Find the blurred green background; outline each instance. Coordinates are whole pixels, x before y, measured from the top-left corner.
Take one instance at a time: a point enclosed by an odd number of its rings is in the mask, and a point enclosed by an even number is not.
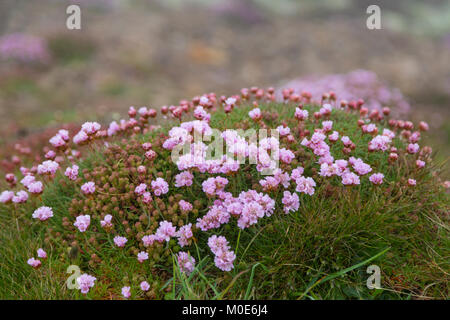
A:
[[[234,94],[242,87],[257,86],[278,86],[300,77],[347,73],[357,69],[370,70],[389,86],[400,90],[411,106],[408,119],[429,121],[431,129],[429,143],[442,159],[449,159],[450,152],[450,2],[437,0],[418,1],[314,0],[303,1],[285,0],[77,0],[1,0],[0,5],[0,36],[16,35],[7,39],[0,65],[0,145],[4,146],[19,140],[25,145],[28,137],[47,128],[58,127],[62,123],[78,123],[84,120],[108,121],[125,115],[129,105],[158,107],[177,103],[181,99],[212,91],[222,94]],[[66,7],[72,3],[79,4],[82,12],[82,30],[66,30]],[[382,30],[366,29],[366,8],[372,4],[380,5]],[[40,40],[41,47],[35,44],[32,49],[19,47],[30,45],[20,37],[26,35]],[[32,50],[26,58],[13,56],[11,46],[23,53]]]

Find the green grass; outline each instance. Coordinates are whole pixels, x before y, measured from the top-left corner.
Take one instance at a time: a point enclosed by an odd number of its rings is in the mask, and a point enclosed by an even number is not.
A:
[[[132,298],[185,299],[445,299],[449,295],[450,245],[448,215],[450,198],[437,180],[443,165],[428,162],[425,169],[418,171],[414,166],[414,156],[401,156],[396,164],[389,164],[385,153],[377,152],[367,153],[367,144],[371,137],[362,134],[356,124],[357,115],[335,110],[330,119],[334,121],[333,130],[349,136],[357,146],[352,155],[361,158],[378,172],[385,173],[385,183],[381,186],[373,186],[366,177],[361,178],[361,186],[344,188],[337,177],[324,179],[316,176],[317,188],[314,196],[300,195],[300,210],[286,215],[278,210],[269,218],[261,219],[258,224],[240,232],[233,217],[228,225],[196,235],[198,242],[187,248],[197,262],[194,272],[189,275],[181,274],[173,255],[181,249],[172,241],[151,253],[157,256],[152,262],[139,264],[133,251],[139,247],[133,232],[125,249],[119,250],[112,245],[112,235],[102,232],[94,220],[86,233],[74,235],[79,245],[74,245],[62,235],[68,231],[62,224],[65,216],[73,223],[73,216],[69,213],[73,197],[79,200],[85,198],[64,178],[59,176],[48,187],[42,197],[43,202],[54,209],[55,216],[45,224],[30,220],[31,213],[37,205],[37,201],[16,212],[12,207],[0,206],[0,299],[67,299],[84,298],[77,290],[68,290],[65,284],[68,265],[78,265],[82,271],[97,276],[97,282],[85,298],[102,299],[120,298],[120,288],[125,285],[132,285]],[[131,178],[121,171],[127,167],[127,157],[108,158],[102,147],[97,147],[79,166],[92,173],[102,166],[111,174],[117,171],[117,192],[129,192],[120,179]],[[206,244],[207,238],[213,234],[224,235],[236,251],[235,268],[230,272],[223,272],[214,267],[213,256]],[[211,128],[258,128],[247,116],[250,107],[242,107],[227,115],[219,111],[212,115]],[[293,107],[275,104],[261,105],[263,111],[278,112],[278,120],[264,120],[268,128],[275,128],[283,119],[292,129],[296,124]],[[207,198],[203,197],[200,184],[207,175],[196,173],[192,190],[185,188],[175,190],[184,200],[200,200],[199,217],[206,211]],[[232,192],[249,190],[259,179],[259,173],[250,167],[240,172],[226,188]],[[176,168],[168,159],[169,152],[159,149],[160,156],[153,166],[148,167],[151,173],[161,172],[168,181],[172,181]],[[295,162],[306,167],[305,175],[310,176],[319,168],[310,152],[300,146],[299,142],[291,149],[298,152]],[[378,265],[381,270],[381,289],[369,290],[366,286],[366,267],[372,264]],[[25,263],[38,247],[44,247],[50,257],[37,272]],[[142,212],[150,216],[148,210],[133,203],[120,208],[128,221],[134,223]],[[122,147],[156,138],[159,133],[167,131],[168,122],[161,122],[163,128],[156,133],[134,136],[127,144],[116,143]],[[172,218],[170,197],[177,197],[172,186],[171,193],[163,197],[167,206],[158,209],[159,215]],[[339,143],[331,147],[331,153],[336,159],[349,158],[343,154]],[[151,284],[151,290],[146,296],[138,288],[139,282],[145,279]],[[100,204],[118,215],[108,197]],[[100,214],[95,202],[88,209],[92,216]],[[417,180],[417,187],[407,187],[406,180],[411,177]],[[137,228],[154,228],[153,218]],[[126,234],[126,227],[118,223],[116,234]],[[129,153],[142,158],[142,153],[130,146]],[[309,121],[305,127],[311,131],[318,125]],[[270,195],[279,203],[283,192]],[[398,148],[404,148],[403,142],[397,139],[393,142]],[[94,252],[102,262],[96,262],[90,257]],[[187,220],[194,222],[196,216],[188,216]],[[96,238],[92,244],[88,240],[92,237]]]

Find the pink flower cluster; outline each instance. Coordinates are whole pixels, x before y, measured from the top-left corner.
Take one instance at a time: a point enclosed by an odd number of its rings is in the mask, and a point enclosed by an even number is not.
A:
[[[223,271],[231,271],[234,267],[233,263],[236,257],[235,252],[231,251],[227,241],[225,237],[213,235],[208,240],[208,245],[215,256],[214,260],[216,267]]]
[[[74,226],[78,228],[80,232],[84,232],[86,231],[90,224],[90,215],[81,215],[76,218],[74,225]]]
[[[177,259],[180,270],[183,273],[190,274],[194,270],[196,261],[195,260],[192,256],[185,252],[179,252],[177,255]]]
[[[45,221],[52,217],[53,217],[53,212],[51,208],[46,206],[39,207],[41,208],[36,209],[32,215],[33,218],[38,219],[41,221]]]

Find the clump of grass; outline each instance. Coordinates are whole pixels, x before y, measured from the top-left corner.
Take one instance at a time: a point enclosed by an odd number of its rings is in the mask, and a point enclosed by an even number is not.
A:
[[[86,147],[64,146],[58,150],[67,160],[79,165],[79,175],[72,181],[60,171],[50,180],[44,179],[46,186],[43,194],[20,205],[9,204],[0,206],[0,222],[5,245],[1,246],[0,297],[60,299],[84,298],[101,299],[120,298],[120,287],[131,286],[131,298],[171,299],[377,299],[444,298],[448,296],[449,198],[439,178],[440,166],[432,160],[426,147],[417,155],[406,152],[412,130],[377,113],[367,113],[355,103],[334,108],[330,113],[318,113],[322,106],[304,104],[303,109],[309,111],[310,117],[302,122],[296,119],[296,103],[259,102],[261,116],[252,120],[247,114],[256,107],[247,102],[236,103],[232,112],[225,107],[229,101],[205,106],[210,112],[209,127],[221,129],[276,128],[280,125],[291,128],[291,137],[284,137],[279,142],[293,153],[291,162],[279,164],[282,170],[289,173],[301,166],[306,177],[313,177],[316,183],[313,196],[298,191],[299,207],[286,215],[282,201],[284,188],[280,185],[270,189],[263,188],[259,181],[265,178],[254,165],[242,164],[238,171],[221,175],[229,179],[225,189],[231,197],[236,197],[243,191],[252,190],[269,195],[276,205],[273,213],[249,227],[239,228],[235,224],[239,216],[231,216],[228,223],[203,231],[196,224],[199,218],[203,218],[219,195],[212,198],[206,195],[202,182],[219,175],[192,169],[193,180],[191,187],[174,187],[179,170],[164,145],[170,136],[169,130],[180,122],[192,119],[191,111],[203,102],[198,98],[182,104],[185,108],[161,109],[162,116],[155,119],[144,112],[135,120],[136,112],[130,109],[133,124],[119,129],[108,137],[100,132],[87,138],[91,140]],[[323,177],[316,154],[301,142],[323,126],[322,120],[333,121],[333,128],[341,136],[349,136],[353,144],[347,148],[340,141],[329,143],[331,155],[336,159],[362,158],[376,172],[384,173],[383,183],[377,186],[361,173],[360,183],[352,186],[343,185],[340,176]],[[149,246],[142,242],[143,237],[157,234],[163,220],[178,229],[191,223],[193,235],[184,248],[173,234],[169,241],[155,241]],[[211,235],[224,236],[229,242],[229,250],[236,254],[231,271],[221,271],[207,243]],[[360,128],[366,124],[375,124],[379,133],[388,128],[397,133],[388,150],[398,156],[394,162],[388,152],[368,151],[368,145],[374,136]],[[85,296],[77,290],[68,290],[65,284],[68,275],[64,273],[69,265],[77,265],[82,271],[96,277],[95,284]],[[153,188],[150,202],[145,202],[135,189],[143,183],[149,188],[158,177],[168,182],[169,192],[158,195]],[[368,264],[377,264],[381,270],[381,289],[371,290],[366,287]],[[41,204],[53,208],[54,216],[43,223],[30,218],[33,210]],[[26,261],[42,246],[49,254],[39,270],[33,271]],[[186,251],[197,262],[189,273],[177,259],[180,251]],[[74,226],[77,216],[90,215],[90,226],[82,232]],[[88,181],[95,182],[95,194],[87,194],[79,187]],[[114,236],[125,236],[128,240],[124,247],[118,248],[114,241]],[[77,161],[71,155],[73,147],[82,150],[82,161]],[[108,215],[112,216],[112,226],[106,228],[99,223]],[[192,210],[181,210],[180,200],[190,201]],[[140,290],[138,285],[145,280],[151,285],[148,291]],[[148,259],[141,264],[136,257],[141,252],[148,254]],[[420,158],[427,162],[424,168],[418,168],[415,162]],[[295,182],[285,189],[295,192]],[[411,186],[407,179],[416,179],[416,186]],[[244,93],[243,100],[250,98]]]

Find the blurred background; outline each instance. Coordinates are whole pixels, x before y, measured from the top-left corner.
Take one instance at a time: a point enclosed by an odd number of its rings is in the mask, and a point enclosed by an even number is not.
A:
[[[226,95],[235,94],[243,87],[258,86],[279,88],[286,85],[319,92],[334,89],[340,97],[359,95],[370,103],[390,106],[407,119],[428,121],[431,128],[430,138],[425,142],[431,145],[440,159],[449,159],[450,152],[450,0],[389,0],[383,1],[365,0],[103,0],[0,0],[0,148],[10,156],[18,144],[31,147],[44,140],[63,123],[76,125],[85,120],[109,121],[125,115],[129,106],[148,106],[156,108],[211,91]],[[78,4],[81,8],[82,30],[67,30],[66,25],[66,9],[69,4]],[[377,4],[381,9],[382,30],[367,30],[367,6]]]

